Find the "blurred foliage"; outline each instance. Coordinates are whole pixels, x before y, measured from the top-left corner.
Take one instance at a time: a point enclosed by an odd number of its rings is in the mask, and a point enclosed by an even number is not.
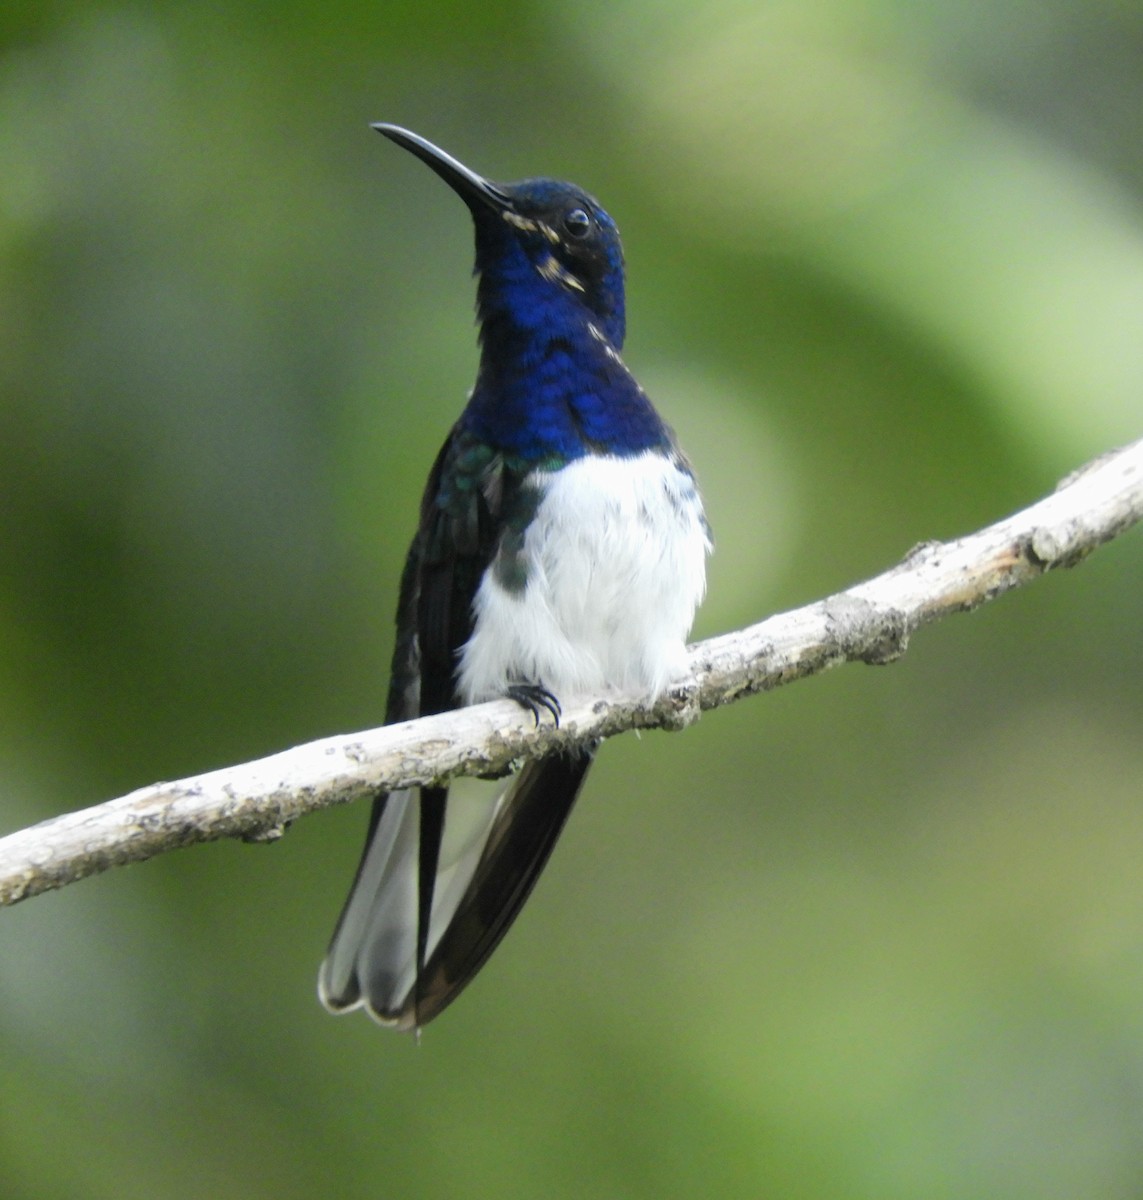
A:
[[[732,628],[882,570],[922,538],[956,536],[1033,500],[1086,458],[1139,434],[1143,415],[1143,5],[1120,0],[750,3],[565,5],[122,3],[8,0],[0,18],[0,785],[6,830],[131,789],[376,722],[381,714],[398,572],[428,464],[461,403],[475,365],[468,215],[422,166],[368,132],[370,119],[408,124],[491,176],[563,175],[598,193],[626,233],[631,362],[698,465],[719,545],[698,633]],[[849,668],[712,715],[686,734],[609,744],[528,912],[469,993],[415,1045],[358,1019],[330,1020],[313,1000],[313,975],[357,858],[363,810],[314,816],[274,848],[213,845],[89,881],[2,914],[0,1192],[5,1197],[487,1197],[1126,1198],[1143,1193],[1143,543],[1136,532],[1084,565],[924,634],[891,670]]]

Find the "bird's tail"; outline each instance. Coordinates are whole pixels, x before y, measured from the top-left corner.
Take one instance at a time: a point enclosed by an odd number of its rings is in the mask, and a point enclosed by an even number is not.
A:
[[[474,977],[514,921],[546,863],[582,785],[594,752],[594,746],[529,762],[491,805],[477,815],[472,801],[448,796],[446,789],[411,789],[380,796],[374,803],[365,849],[352,887],[319,974],[319,997],[330,1011],[341,1012],[363,1007],[379,1021],[404,1029],[419,1028],[441,1012]],[[431,881],[421,881],[422,870],[431,861],[437,862]],[[426,838],[436,844],[432,854],[422,852]],[[443,829],[429,829],[444,814]],[[425,930],[424,913],[432,913]]]

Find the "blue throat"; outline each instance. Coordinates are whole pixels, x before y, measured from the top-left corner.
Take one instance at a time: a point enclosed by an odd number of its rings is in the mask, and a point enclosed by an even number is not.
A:
[[[486,443],[532,464],[554,460],[563,463],[594,452],[625,456],[669,446],[670,435],[645,394],[618,358],[624,335],[623,267],[619,261],[592,293],[582,294],[541,275],[514,233],[499,220],[477,222],[478,315],[482,353],[476,385],[461,421],[462,428]]]

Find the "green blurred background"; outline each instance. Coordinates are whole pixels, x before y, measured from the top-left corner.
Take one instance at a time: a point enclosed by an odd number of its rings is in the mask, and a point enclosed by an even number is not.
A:
[[[1038,498],[1068,469],[1143,432],[1143,4],[1117,0],[612,4],[96,3],[8,0],[0,11],[0,786],[4,831],[130,790],[379,721],[399,569],[426,471],[475,371],[469,216],[437,178],[366,127],[372,119],[405,123],[492,177],[566,176],[599,195],[624,230],[629,272],[629,360],[696,461],[718,542],[698,635],[728,630],[879,572],[921,539],[957,536]],[[897,666],[845,669],[711,715],[685,734],[608,744],[552,864],[513,934],[460,1002],[415,1044],[358,1018],[330,1019],[314,999],[314,974],[357,858],[364,807],[310,817],[274,847],[215,844],[102,876],[0,914],[0,1197],[67,1198],[457,1197],[1124,1198],[1143,1196],[1143,538],[1135,531],[1083,566],[921,634]]]

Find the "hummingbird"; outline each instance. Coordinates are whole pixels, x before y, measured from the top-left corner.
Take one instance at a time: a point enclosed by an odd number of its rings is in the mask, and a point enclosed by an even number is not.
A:
[[[694,475],[675,438],[621,358],[625,332],[624,260],[617,226],[596,199],[575,185],[545,178],[493,183],[418,135],[393,124],[372,127],[423,161],[465,201],[474,222],[480,359],[475,385],[432,466],[400,585],[386,724],[509,696],[540,719],[560,720],[561,702],[624,688],[654,698],[686,671],[685,645],[704,587],[711,537]],[[565,824],[597,748],[594,744],[528,761],[490,806],[478,813],[443,786],[412,788],[375,797],[364,852],[319,975],[319,999],[333,1013],[362,1008],[382,1024],[417,1031],[441,1012],[475,976],[517,917]]]

